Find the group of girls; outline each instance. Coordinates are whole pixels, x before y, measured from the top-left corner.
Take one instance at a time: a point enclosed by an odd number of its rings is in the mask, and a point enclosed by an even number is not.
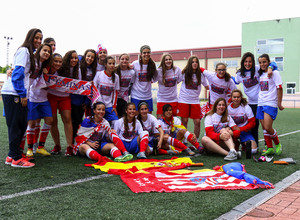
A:
[[[262,125],[267,146],[265,154],[272,154],[272,139],[275,143],[277,155],[281,153],[281,148],[276,131],[272,126],[272,122],[276,118],[277,108],[283,109],[281,104],[282,96],[281,80],[278,71],[273,71],[271,77],[266,73],[270,64],[268,56],[264,55],[259,58],[260,68],[254,68],[254,56],[250,63],[248,57],[242,59],[241,68],[236,77],[236,82],[242,82],[245,88],[245,92],[251,102],[249,107],[226,70],[226,65],[222,63],[216,64],[216,72],[210,72],[200,67],[199,57],[191,56],[183,70],[175,66],[171,54],[163,54],[158,70],[151,56],[151,50],[149,45],[141,46],[139,59],[130,64],[130,58],[128,54],[120,54],[119,59],[119,65],[115,67],[116,63],[115,59],[107,54],[107,49],[100,44],[96,51],[91,49],[86,50],[80,61],[77,52],[73,50],[67,52],[64,57],[57,53],[52,54],[55,50],[56,43],[53,38],[48,38],[46,43],[42,44],[42,32],[38,29],[32,29],[28,33],[24,42],[15,55],[14,67],[11,78],[3,85],[2,94],[5,108],[8,112],[6,117],[9,134],[10,151],[6,159],[6,163],[16,167],[31,167],[35,165],[29,160],[33,155],[33,146],[37,139],[40,127],[40,119],[44,117],[44,123],[36,152],[46,156],[51,155],[46,150],[44,146],[48,133],[50,129],[55,145],[50,153],[57,154],[61,152],[60,136],[57,124],[57,109],[61,115],[64,126],[67,145],[65,156],[70,156],[74,154],[85,155],[94,160],[100,160],[101,155],[109,154],[117,161],[127,161],[133,158],[132,154],[137,153],[137,158],[144,159],[155,150],[162,154],[175,154],[179,151],[184,151],[191,156],[195,154],[185,143],[189,142],[200,151],[206,150],[223,154],[226,160],[236,159],[239,155],[235,148],[235,140],[242,132],[241,141],[243,145],[251,146],[253,153],[257,147],[257,136],[252,137],[249,133],[255,123],[255,100],[258,100],[257,117]],[[39,83],[45,73],[71,78],[89,81],[93,81],[98,90],[100,95],[96,103],[92,105],[91,101],[85,96],[63,93],[52,89],[40,88]],[[207,115],[205,121],[206,136],[201,139],[203,147],[199,146],[200,122],[202,117],[199,99],[202,85],[211,91],[209,101],[211,110]],[[152,115],[153,107],[151,87],[153,82],[158,82],[157,105],[157,118]],[[25,131],[27,124],[28,157],[22,157],[20,149],[25,142],[19,134]],[[193,119],[194,125],[194,134],[186,130],[189,118]],[[259,98],[254,99],[252,86],[260,87]],[[227,105],[230,97],[232,102],[228,109],[234,120],[228,116]],[[177,84],[182,82],[178,98],[177,93]],[[14,112],[20,112],[16,118]],[[271,102],[265,107],[266,101]],[[83,121],[84,113],[87,117]]]

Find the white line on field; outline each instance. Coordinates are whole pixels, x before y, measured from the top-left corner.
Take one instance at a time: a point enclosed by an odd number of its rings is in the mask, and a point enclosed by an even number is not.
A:
[[[73,185],[90,181],[107,177],[112,176],[111,174],[102,174],[104,175],[100,175],[77,180],[65,183],[58,184],[51,186],[29,190],[23,192],[15,193],[13,194],[0,196],[0,201],[17,197],[31,194],[39,192],[45,191],[62,187],[67,186]]]
[[[279,135],[277,136],[280,137],[285,136],[296,133],[300,132],[300,130],[296,130],[296,131],[291,132]],[[264,141],[264,139],[260,139],[259,141],[262,142],[260,141]]]

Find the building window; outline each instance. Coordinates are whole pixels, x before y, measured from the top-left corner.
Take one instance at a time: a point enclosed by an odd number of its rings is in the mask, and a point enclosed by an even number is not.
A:
[[[269,54],[283,54],[284,52],[284,40],[283,38],[279,38],[277,39],[273,39],[257,40],[256,51],[258,56],[259,55],[264,54],[264,53]]]
[[[284,72],[284,58],[282,57],[270,57],[271,61],[277,62],[276,63],[278,67],[278,71],[282,72],[283,70]]]
[[[287,82],[286,85],[286,93],[289,94],[295,94],[296,90],[296,82]]]
[[[222,61],[224,63],[227,65],[227,68],[234,68],[238,67],[238,61],[236,60],[228,60],[226,61]],[[215,68],[217,64],[221,62],[221,61],[216,61],[214,63]]]

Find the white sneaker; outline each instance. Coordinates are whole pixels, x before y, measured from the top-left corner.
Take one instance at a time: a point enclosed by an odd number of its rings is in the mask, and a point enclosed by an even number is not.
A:
[[[223,158],[225,159],[223,160],[230,161],[237,160],[237,152],[235,151],[229,151],[227,156]]]
[[[147,159],[146,154],[145,156],[145,152],[140,152],[137,154],[137,158],[140,159]]]

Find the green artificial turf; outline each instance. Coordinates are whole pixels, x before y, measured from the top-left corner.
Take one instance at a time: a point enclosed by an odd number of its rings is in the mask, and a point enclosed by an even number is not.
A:
[[[119,176],[110,176],[81,183],[20,196],[13,198],[0,200],[0,219],[213,219],[229,211],[235,206],[264,190],[223,190],[176,193],[145,193],[135,194],[122,182]],[[13,168],[4,164],[8,150],[7,129],[4,117],[0,117],[0,176],[0,197],[6,195],[47,187],[100,175],[105,173],[90,167],[85,167],[84,164],[94,162],[86,158],[73,156],[66,158],[63,154],[45,157],[36,154],[36,167],[29,169],[21,169]],[[256,163],[251,159],[246,159],[243,152],[243,158],[238,161],[244,164],[247,172],[269,182],[275,184],[292,173],[299,169],[299,165],[275,165],[271,163]],[[274,125],[279,135],[298,130],[300,126],[300,109],[287,109],[279,113]],[[274,158],[292,157],[300,162],[299,145],[300,133],[279,137],[283,147],[283,154]],[[210,169],[217,165],[226,164],[222,156],[212,155],[205,155],[193,158],[193,162],[204,162],[204,168]],[[59,121],[63,151],[66,146],[62,125]],[[50,134],[46,144],[47,151],[52,149],[53,142]],[[149,157],[158,159],[171,158],[171,156],[161,156]],[[188,129],[193,132],[191,120]],[[203,120],[202,122],[201,138],[203,135]],[[4,104],[0,102],[0,110]],[[260,139],[263,133],[260,129]],[[183,153],[178,156],[185,156]]]

